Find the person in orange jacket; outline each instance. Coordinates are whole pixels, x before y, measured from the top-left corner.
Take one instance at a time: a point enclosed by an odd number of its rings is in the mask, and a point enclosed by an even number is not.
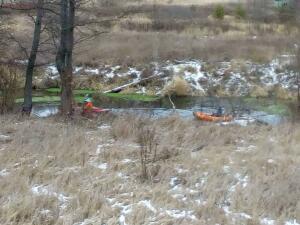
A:
[[[82,115],[86,115],[95,116],[100,113],[109,111],[110,110],[99,108],[100,107],[96,107],[93,105],[92,98],[88,96],[90,95],[86,95],[84,101],[82,113]]]
[[[82,114],[91,114],[93,111],[94,106],[92,102],[92,100],[87,94],[84,99]]]

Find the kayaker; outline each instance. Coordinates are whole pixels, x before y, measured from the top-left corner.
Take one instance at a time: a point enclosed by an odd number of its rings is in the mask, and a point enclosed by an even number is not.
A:
[[[83,109],[82,111],[82,115],[85,115],[94,117],[98,115],[100,113],[107,112],[108,110],[96,107],[93,105],[92,98],[88,95],[86,95],[84,99]]]
[[[88,96],[90,95],[86,95],[84,99],[83,109],[83,113],[85,114],[88,113],[92,113],[93,111],[94,106],[92,102],[92,99]]]
[[[219,106],[215,114],[214,112],[212,115],[213,116],[219,117],[223,115],[223,110],[221,106]]]

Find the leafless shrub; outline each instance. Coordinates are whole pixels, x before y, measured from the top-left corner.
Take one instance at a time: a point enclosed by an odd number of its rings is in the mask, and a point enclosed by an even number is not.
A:
[[[141,124],[138,129],[137,140],[137,141],[140,146],[140,152],[141,172],[141,178],[146,180],[152,177],[152,175],[150,171],[149,170],[148,166],[150,163],[154,163],[156,161],[157,153],[157,146],[158,144],[156,138],[156,131],[155,127],[147,126],[143,124]]]
[[[10,111],[14,108],[17,92],[18,86],[18,82],[19,74],[17,70],[18,69],[12,68],[14,67],[0,65],[0,113],[4,113]]]

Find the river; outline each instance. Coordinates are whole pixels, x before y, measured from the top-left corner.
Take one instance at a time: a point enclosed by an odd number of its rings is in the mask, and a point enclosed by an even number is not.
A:
[[[282,101],[277,99],[265,98],[255,99],[257,98],[233,97],[228,98],[206,97],[178,97],[172,99],[177,110],[174,110],[168,98],[164,98],[150,103],[120,100],[99,101],[95,101],[95,105],[104,108],[110,109],[112,113],[116,114],[129,113],[133,113],[139,115],[143,115],[155,117],[165,117],[173,114],[177,114],[181,117],[187,119],[193,118],[193,111],[200,111],[208,113],[214,113],[220,107],[222,107],[224,113],[233,115],[235,119],[233,122],[241,125],[246,125],[255,122],[273,125],[277,125],[285,121],[300,121],[299,116],[295,103],[287,101]],[[59,108],[58,104],[45,104],[35,104],[32,111],[32,114],[39,117],[46,117],[57,114],[59,112]]]

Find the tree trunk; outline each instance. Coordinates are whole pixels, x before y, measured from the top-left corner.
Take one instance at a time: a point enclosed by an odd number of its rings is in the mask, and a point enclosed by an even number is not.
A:
[[[32,105],[32,78],[35,65],[35,63],[38,51],[40,40],[41,31],[43,14],[44,14],[43,7],[44,0],[38,0],[37,7],[37,14],[35,22],[34,33],[31,51],[28,60],[28,62],[26,70],[26,79],[24,91],[24,101],[22,109],[22,113],[28,114],[29,115],[31,111]]]
[[[74,31],[75,9],[75,0],[61,0],[61,12],[60,16],[61,30],[60,43],[56,58],[56,66],[60,75],[61,81],[61,111],[63,115],[68,116],[72,115],[73,110],[72,108],[73,96],[72,89],[73,71],[72,60],[74,40]]]
[[[297,93],[298,105],[298,109],[300,109],[300,77],[299,79],[300,74],[298,71],[297,78],[297,89],[298,87]]]

